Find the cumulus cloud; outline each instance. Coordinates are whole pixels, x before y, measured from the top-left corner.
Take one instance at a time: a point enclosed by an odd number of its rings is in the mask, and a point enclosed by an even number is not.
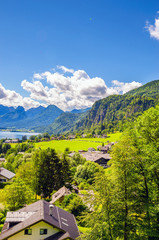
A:
[[[102,78],[98,77],[91,78],[84,70],[77,70],[69,69],[63,66],[57,66],[58,69],[62,70],[62,73],[56,71],[52,73],[48,71],[41,73],[37,73],[33,75],[34,81],[32,82],[25,80],[22,81],[21,85],[24,89],[30,93],[30,98],[38,101],[41,100],[48,105],[53,104],[57,106],[63,110],[71,110],[74,108],[82,108],[91,107],[94,102],[100,99],[108,96],[114,94],[123,94],[137,87],[141,86],[141,83],[136,82],[126,83],[120,82],[116,80],[112,81],[113,86],[109,88],[107,86]]]
[[[112,82],[114,85],[115,86],[114,89],[115,90],[119,93],[117,94],[124,94],[129,91],[142,86],[142,84],[138,82],[132,81],[134,82],[128,83],[120,82],[117,80],[113,80]]]
[[[19,93],[17,93],[14,91],[6,89],[1,85],[3,84],[0,84],[0,104],[4,105],[5,106],[14,106],[12,107],[22,106],[26,109],[28,109],[32,107],[37,107],[41,105],[40,103],[35,101],[32,99],[28,97],[27,99],[27,97],[23,98]]]
[[[112,80],[112,87],[107,87],[103,79],[99,77],[95,77],[91,78],[84,70],[77,70],[69,69],[63,66],[58,66],[59,71],[50,72],[48,71],[40,73],[34,73],[32,81],[24,80],[21,82],[21,86],[24,90],[28,92],[29,96],[27,97],[23,97],[18,93],[14,91],[6,89],[0,84],[0,104],[7,106],[12,106],[16,107],[18,106],[22,106],[26,109],[37,107],[41,105],[44,106],[51,105],[49,104],[55,105],[65,111],[71,110],[75,108],[79,109],[82,108],[91,107],[94,102],[100,99],[104,98],[113,94],[123,94],[133,89],[141,86],[141,83],[134,81],[130,83],[119,82],[118,80]]]
[[[149,32],[151,37],[156,39],[159,40],[159,17],[155,19],[155,21],[154,25],[153,25],[148,22],[146,22],[146,28]]]

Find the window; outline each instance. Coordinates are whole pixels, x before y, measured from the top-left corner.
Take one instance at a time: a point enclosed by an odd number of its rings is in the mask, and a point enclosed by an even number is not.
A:
[[[40,229],[40,235],[44,235],[47,234],[47,229]]]
[[[6,179],[0,179],[0,182],[6,182]]]
[[[24,234],[27,235],[32,235],[32,229],[25,229]]]

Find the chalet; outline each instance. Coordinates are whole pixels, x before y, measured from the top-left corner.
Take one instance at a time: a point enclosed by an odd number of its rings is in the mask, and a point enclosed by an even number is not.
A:
[[[9,140],[5,140],[5,143],[19,143],[19,139],[11,139]]]
[[[43,200],[40,200],[19,210],[15,212],[8,212],[6,218],[5,222],[0,235],[0,240],[57,240],[72,239],[72,240],[76,239],[79,235],[78,227],[77,227],[74,215],[58,207]]]
[[[97,150],[99,150],[103,147],[100,145],[98,147],[97,145]]]
[[[68,136],[68,139],[71,140],[76,138],[76,135],[72,135]]]
[[[56,192],[52,195],[52,199],[50,203],[53,203],[57,201],[58,199],[61,203],[63,200],[65,195],[67,195],[71,194],[71,191],[64,186],[61,188]]]
[[[88,147],[88,152],[92,152],[97,150],[96,149],[92,147],[90,147],[89,149]]]
[[[109,154],[105,154],[99,151],[94,151],[96,152],[90,152],[82,153],[81,155],[88,161],[96,162],[97,163],[103,167],[105,168],[109,167],[107,163],[108,163],[108,162],[111,158]]]
[[[79,193],[79,190],[77,186],[73,185],[71,185],[71,186],[73,190],[72,191],[77,194]]]
[[[108,153],[108,152],[110,148],[110,146],[108,145],[104,145],[106,146],[102,146],[100,149],[100,151],[102,151],[104,153]]]
[[[2,167],[0,167],[0,182],[7,182],[12,180],[12,178],[16,175],[14,173]]]
[[[86,134],[82,134],[81,138],[82,136],[82,138],[86,138],[87,135]]]
[[[103,134],[102,137],[103,138],[107,138],[108,137],[107,134]]]
[[[4,144],[5,143],[12,143],[12,140],[5,140]]]
[[[54,140],[57,140],[57,137],[53,137],[50,139]]]
[[[74,152],[72,152],[67,155],[70,157],[72,157],[77,153],[73,151]]]
[[[5,158],[0,158],[0,163],[4,163],[5,162]]]

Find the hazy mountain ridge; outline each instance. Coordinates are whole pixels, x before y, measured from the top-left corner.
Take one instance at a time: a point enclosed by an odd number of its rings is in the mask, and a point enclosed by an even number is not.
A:
[[[0,124],[1,128],[3,127],[22,128],[26,129],[30,129],[36,126],[46,126],[52,123],[63,111],[54,105],[49,105],[49,106],[45,108],[43,107],[34,108],[30,109],[27,111],[25,111],[23,107],[18,107],[11,112],[3,115],[4,116],[0,116]]]

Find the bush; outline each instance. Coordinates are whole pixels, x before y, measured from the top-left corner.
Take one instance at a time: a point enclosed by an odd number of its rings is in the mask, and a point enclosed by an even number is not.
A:
[[[90,186],[86,181],[82,181],[79,185],[80,186],[78,186],[80,190],[88,190]]]

